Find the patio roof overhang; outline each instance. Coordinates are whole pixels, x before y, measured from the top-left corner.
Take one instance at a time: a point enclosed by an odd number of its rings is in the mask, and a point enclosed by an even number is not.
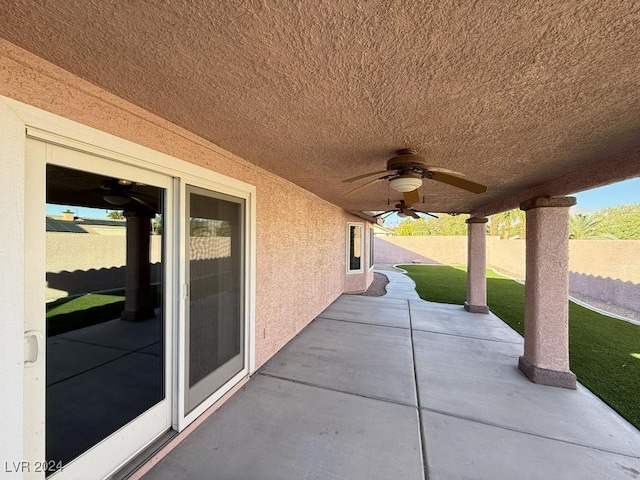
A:
[[[525,1],[449,4],[434,2],[219,2],[215,4],[180,0],[159,4],[65,0],[38,5],[26,0],[15,0],[0,9],[0,36],[15,44],[262,167],[351,212],[383,211],[401,196],[382,182],[347,197],[343,195],[353,187],[340,180],[382,168],[397,148],[413,147],[426,157],[429,164],[461,172],[469,179],[489,186],[486,193],[478,195],[425,179],[423,209],[434,212],[471,212],[480,216],[515,207],[524,199],[542,195],[562,195],[640,175],[640,103],[637,95],[640,85],[640,12],[632,2],[593,0],[563,4]]]

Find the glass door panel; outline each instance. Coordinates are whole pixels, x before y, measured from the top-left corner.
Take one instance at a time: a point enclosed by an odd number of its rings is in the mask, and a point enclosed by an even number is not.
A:
[[[164,189],[135,182],[135,178],[129,179],[115,178],[50,164],[46,168],[47,193],[46,252],[46,457],[51,466],[63,466],[97,444],[165,398],[165,370],[163,305],[163,242],[161,227],[164,208]]]
[[[186,378],[187,382],[185,405],[188,413],[243,369],[244,365],[244,227],[244,200],[234,197],[187,185],[187,219],[186,237],[188,296],[186,334],[187,338]]]
[[[27,173],[25,184],[25,238],[31,254],[24,273],[28,287],[28,308],[25,314],[25,344],[28,355],[24,370],[25,426],[24,448],[25,461],[45,463],[49,468],[45,475],[56,479],[105,478],[153,441],[171,428],[172,368],[172,332],[168,327],[172,320],[173,291],[173,237],[161,234],[173,230],[173,213],[165,207],[173,204],[174,178],[81,151],[27,137],[26,148]],[[42,480],[46,472],[31,470],[24,478]]]

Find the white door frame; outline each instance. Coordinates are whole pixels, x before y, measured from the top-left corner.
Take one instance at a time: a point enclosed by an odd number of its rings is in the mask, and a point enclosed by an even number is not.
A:
[[[244,225],[244,250],[245,264],[244,287],[244,313],[245,317],[244,332],[244,368],[235,375],[221,388],[189,412],[186,403],[186,393],[189,387],[184,367],[178,373],[178,394],[177,403],[178,409],[176,430],[181,431],[216,402],[236,384],[248,375],[252,373],[255,368],[255,321],[254,311],[255,287],[254,274],[251,270],[255,264],[255,254],[254,241],[251,237],[255,234],[255,203],[252,198],[251,192],[230,185],[193,176],[185,175],[182,179],[180,191],[181,216],[180,229],[180,239],[187,239],[188,220],[186,215],[187,195],[187,186],[193,186],[245,200]],[[184,366],[187,362],[187,344],[186,320],[188,313],[187,270],[186,262],[180,270],[181,302],[180,322],[178,326],[180,365]],[[180,258],[187,259],[187,247],[184,240],[180,247]]]

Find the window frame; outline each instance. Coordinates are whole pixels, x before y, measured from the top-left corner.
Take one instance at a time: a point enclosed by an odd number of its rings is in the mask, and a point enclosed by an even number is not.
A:
[[[369,270],[370,270],[374,268],[374,249],[375,231],[372,225],[368,225],[369,235],[369,246],[368,250],[369,260],[368,258]]]
[[[364,273],[364,250],[365,252],[364,243],[364,223],[360,222],[347,222],[346,239],[346,270],[347,274],[359,274]],[[356,247],[352,241],[352,228],[359,228],[360,234],[359,233],[360,249],[360,267],[357,269],[351,269],[351,263],[352,257],[357,258],[352,250],[352,246]],[[354,240],[355,242],[355,235]]]

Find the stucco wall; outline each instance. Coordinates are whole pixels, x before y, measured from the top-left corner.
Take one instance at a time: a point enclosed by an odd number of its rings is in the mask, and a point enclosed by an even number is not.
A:
[[[487,237],[487,265],[504,273],[518,279],[524,280],[525,276],[526,266],[525,261],[526,255],[525,240],[502,240],[498,237]]]
[[[359,220],[307,191],[279,177],[260,169],[212,143],[170,123],[58,68],[0,39],[0,94],[4,95],[75,121],[256,186],[257,210],[256,321],[256,367],[260,366],[345,290],[345,223]],[[251,132],[237,132],[249,138]],[[372,274],[364,273],[365,278],[371,278]]]
[[[396,263],[420,261],[422,263],[466,264],[467,246],[467,236],[461,237],[449,236],[445,237],[427,236],[387,236],[383,237],[376,237],[375,258],[376,263]]]
[[[598,240],[570,240],[569,247],[570,290],[602,301],[611,303],[640,312],[640,241],[630,240],[603,241]],[[466,237],[434,237],[430,236],[416,237],[376,237],[376,263],[403,263],[418,260],[422,263],[466,264]],[[525,279],[525,240],[502,240],[496,237],[487,237],[487,266],[519,279]]]

